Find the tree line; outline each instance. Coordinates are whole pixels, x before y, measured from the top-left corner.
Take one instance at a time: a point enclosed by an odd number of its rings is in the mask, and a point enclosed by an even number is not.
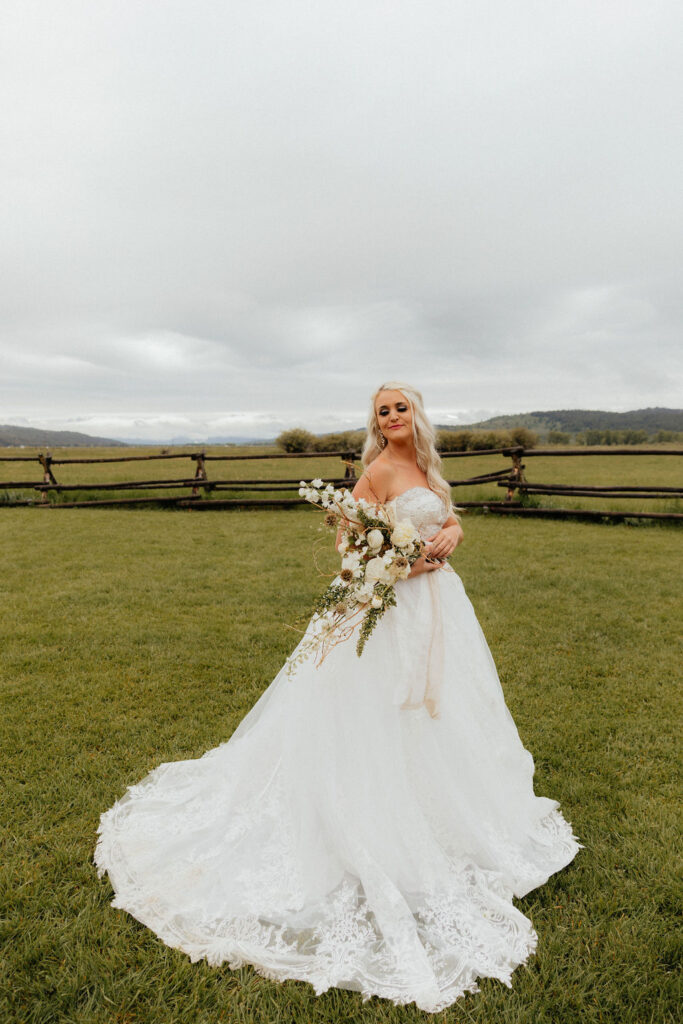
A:
[[[516,446],[521,446],[527,449],[538,446],[539,434],[529,428],[518,426],[507,429],[450,429],[442,428],[437,431],[437,446],[440,452],[478,451]],[[543,440],[547,445],[612,446],[675,442],[683,440],[683,432],[664,430],[659,430],[653,433],[640,429],[588,429],[575,433],[551,429]],[[363,446],[365,438],[365,430],[350,430],[318,435],[303,428],[292,428],[281,433],[276,440],[278,447],[289,453],[317,453],[347,451],[359,452]]]

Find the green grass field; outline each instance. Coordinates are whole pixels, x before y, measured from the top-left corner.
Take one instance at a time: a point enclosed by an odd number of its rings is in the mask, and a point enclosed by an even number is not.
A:
[[[539,936],[538,954],[514,974],[512,991],[495,981],[435,1016],[335,989],[317,999],[307,984],[267,982],[248,967],[235,972],[191,963],[121,911],[111,910],[109,881],[98,879],[91,860],[99,814],[161,761],[195,757],[226,739],[269,682],[297,639],[285,626],[305,618],[323,584],[312,567],[311,549],[319,539],[320,516],[310,510],[217,513],[211,516],[156,510],[75,510],[59,515],[27,509],[3,509],[0,518],[3,559],[0,747],[3,759],[2,964],[0,1020],[25,1024],[192,1024],[277,1022],[301,1024],[404,1024],[431,1020],[462,1024],[674,1024],[680,1006],[675,942],[679,764],[675,750],[681,710],[678,702],[681,534],[674,529],[465,517],[466,541],[452,559],[478,612],[523,741],[536,757],[536,792],[557,798],[585,846],[571,866],[517,904],[533,921]]]
[[[527,456],[525,472],[528,482],[550,484],[683,486],[682,458],[657,453],[643,456],[618,456],[610,455],[547,457]],[[188,458],[122,463],[54,465],[54,473],[59,484],[70,485],[193,478],[196,464]],[[339,458],[319,455],[308,458],[207,462],[208,476],[213,480],[248,479],[262,481],[340,477],[344,475],[344,466]],[[589,508],[619,511],[683,512],[683,500],[675,497],[660,499],[635,499],[538,495],[533,501],[544,507]],[[9,487],[12,482],[41,481],[42,471],[38,462],[0,462],[0,503],[29,499],[40,501],[40,495],[30,488]],[[511,467],[511,460],[501,455],[456,457],[445,455],[444,474],[450,480],[460,480]],[[77,491],[52,492],[48,498],[52,503],[105,498],[190,496],[190,488],[143,489],[134,491]],[[139,449],[101,448],[52,450],[54,459],[158,454],[165,449],[148,447]],[[503,501],[506,490],[491,483],[453,488],[454,501]],[[232,491],[215,489],[205,495],[210,498],[251,499],[257,497],[296,498],[296,491]],[[274,448],[216,446],[206,449],[210,455],[274,453]],[[37,454],[37,449],[0,449],[0,457]],[[199,446],[186,446],[172,451],[196,452]],[[660,445],[662,453],[672,446]]]

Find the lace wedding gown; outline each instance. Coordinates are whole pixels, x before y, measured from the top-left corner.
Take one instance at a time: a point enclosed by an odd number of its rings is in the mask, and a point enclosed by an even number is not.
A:
[[[506,705],[489,648],[458,576],[449,567],[397,583],[397,606],[386,611],[359,660],[353,637],[333,649],[319,669],[310,658],[290,677],[282,669],[228,741],[198,759],[160,765],[101,816],[95,860],[101,876],[106,870],[116,895],[113,903],[153,930],[167,944],[214,965],[227,961],[231,968],[251,963],[266,978],[310,981],[318,995],[334,985],[436,1012],[476,986],[477,977],[495,977],[509,985],[512,971],[533,952],[537,938],[529,920],[513,906],[512,897],[525,895],[573,859],[579,846],[553,800],[533,795],[533,757],[524,749]],[[410,517],[425,538],[434,534],[445,518],[436,494],[420,486],[396,498],[399,518]]]

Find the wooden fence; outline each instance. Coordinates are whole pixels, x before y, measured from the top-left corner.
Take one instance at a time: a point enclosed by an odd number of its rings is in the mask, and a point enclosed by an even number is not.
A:
[[[356,478],[355,466],[359,459],[357,452],[303,453],[215,454],[199,451],[190,453],[172,453],[81,458],[54,458],[49,452],[36,455],[0,456],[0,463],[39,463],[42,480],[19,480],[0,483],[0,491],[33,489],[37,499],[21,498],[0,502],[5,507],[24,505],[47,508],[102,507],[146,505],[159,505],[202,510],[242,507],[290,507],[306,503],[297,494],[291,497],[258,497],[259,492],[298,492],[299,478],[257,479],[222,479],[209,473],[209,463],[335,458],[342,460],[343,472],[324,479],[338,486],[351,486]],[[682,449],[622,448],[597,449],[577,448],[530,448],[514,446],[481,451],[442,452],[444,459],[501,455],[511,460],[511,466],[493,472],[448,481],[453,488],[493,483],[507,491],[500,501],[457,501],[461,508],[478,508],[491,513],[537,516],[557,516],[590,519],[646,518],[681,520],[682,512],[624,511],[595,509],[542,508],[529,505],[529,498],[538,495],[589,497],[600,499],[679,499],[683,497],[683,486],[549,484],[527,480],[525,460],[533,457],[683,455]],[[56,479],[56,467],[81,464],[127,463],[188,459],[194,464],[194,474],[181,477],[114,482],[62,484]],[[105,497],[82,499],[79,494],[83,492],[129,491],[125,498]],[[136,497],[134,492],[142,490],[160,492],[170,489],[188,489],[190,494],[168,496],[158,493],[152,496]],[[78,500],[51,502],[48,496],[53,493],[79,492]],[[242,491],[240,498],[215,498],[214,493]]]

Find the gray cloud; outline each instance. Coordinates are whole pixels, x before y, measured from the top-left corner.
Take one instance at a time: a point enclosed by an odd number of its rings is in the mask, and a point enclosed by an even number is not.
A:
[[[445,418],[558,406],[622,408],[681,403],[681,141],[676,110],[682,75],[678,51],[683,15],[675,0],[618,3],[464,2],[272,0],[117,2],[10,0],[4,4],[0,59],[2,166],[0,353],[2,418],[37,422],[114,424],[119,436],[150,436],[178,421],[199,432],[225,420],[268,435],[276,425],[302,421],[321,429],[363,418],[368,392],[385,377],[408,378],[422,387],[433,415]]]

